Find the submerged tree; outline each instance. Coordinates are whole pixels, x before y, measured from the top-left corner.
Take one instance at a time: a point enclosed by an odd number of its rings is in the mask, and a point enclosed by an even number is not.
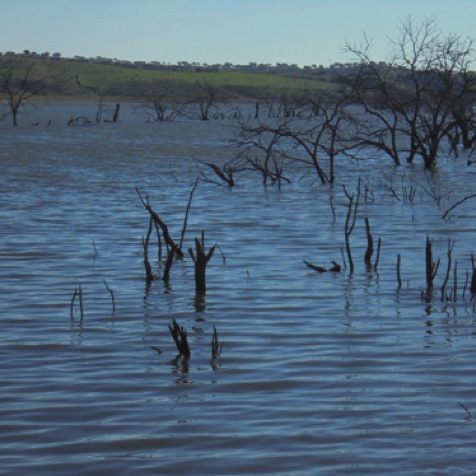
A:
[[[350,126],[353,122],[352,117],[345,107],[347,99],[344,95],[340,96],[325,96],[307,92],[305,104],[301,103],[299,116],[286,116],[272,120],[263,120],[259,122],[245,122],[241,124],[240,137],[237,142],[239,147],[239,155],[262,174],[264,183],[269,179],[274,183],[283,179],[283,171],[286,165],[292,163],[300,163],[311,167],[323,184],[333,182],[335,178],[335,171],[334,164],[336,156],[343,153],[349,149],[353,132]],[[328,160],[329,164],[328,172],[323,166],[322,159]]]
[[[371,58],[372,44],[366,37],[363,45],[346,44],[346,50],[354,55],[360,62],[352,73],[340,78],[345,90],[364,111],[357,143],[357,147],[372,147],[386,154],[398,165],[402,162],[402,156],[411,164],[417,156],[422,159],[426,168],[431,168],[436,164],[438,154],[445,143],[451,145],[449,140],[456,127],[463,132],[473,118],[472,107],[475,101],[474,77],[469,71],[475,59],[471,40],[452,35],[445,37],[434,19],[427,19],[419,22],[408,16],[400,25],[399,36],[391,41],[393,49],[390,59],[385,63],[376,63]]]
[[[191,256],[195,266],[195,275],[196,293],[206,293],[206,267],[214,253],[216,246],[217,245],[213,245],[206,254],[205,245],[205,235],[203,230],[201,236],[201,240],[195,237],[195,244],[196,248],[194,253],[193,248],[189,248],[190,257]]]
[[[207,121],[213,118],[218,118],[219,115],[218,110],[218,105],[224,101],[224,95],[222,90],[213,84],[207,81],[202,81],[194,84],[191,92],[192,98],[188,104],[198,107],[199,110],[200,120]]]
[[[47,64],[32,62],[27,63],[11,62],[4,62],[0,71],[0,102],[4,102],[7,106],[7,108],[12,117],[13,125],[18,126],[18,116],[21,111],[31,104],[30,100],[36,96],[43,96],[47,94],[54,83],[59,78],[59,73],[52,73]]]
[[[155,121],[174,121],[182,113],[182,107],[178,99],[180,96],[181,83],[173,82],[169,80],[154,80],[144,84],[142,88],[142,93],[143,99],[141,104],[136,109],[145,113],[148,119]]]
[[[284,175],[286,160],[286,154],[283,147],[282,132],[284,126],[272,127],[260,123],[256,125],[248,122],[242,122],[240,127],[239,136],[235,141],[238,151],[235,163],[238,168],[253,170],[257,172],[261,175],[263,185],[266,187],[269,181],[273,185],[281,186],[282,181],[290,181]]]

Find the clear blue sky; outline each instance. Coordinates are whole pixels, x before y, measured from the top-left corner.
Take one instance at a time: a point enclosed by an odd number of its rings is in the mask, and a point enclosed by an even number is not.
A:
[[[476,0],[198,0],[0,0],[0,52],[12,51],[61,52],[63,56],[101,56],[128,60],[163,61],[174,63],[178,61],[245,64],[252,61],[266,63],[287,62],[301,65],[320,64],[326,65],[348,59],[341,50],[346,41],[360,43],[364,32],[374,41],[375,60],[383,59],[389,49],[386,36],[395,36],[398,23],[407,15],[425,17],[436,16],[443,31],[476,38]]]

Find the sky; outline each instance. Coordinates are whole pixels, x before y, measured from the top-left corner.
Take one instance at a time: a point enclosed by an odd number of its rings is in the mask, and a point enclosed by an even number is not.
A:
[[[421,19],[435,17],[442,31],[466,37],[476,37],[476,0],[198,0],[0,0],[0,52],[12,51],[59,52],[64,57],[82,56],[93,57],[99,56],[134,61],[155,61],[175,63],[181,61],[212,64],[229,62],[234,64],[263,63],[287,63],[301,66],[314,64],[327,66],[335,62],[346,62],[352,58],[342,51],[346,43],[360,44],[365,34],[373,43],[374,60],[384,60],[390,50],[388,37],[396,37],[399,23],[409,16]]]

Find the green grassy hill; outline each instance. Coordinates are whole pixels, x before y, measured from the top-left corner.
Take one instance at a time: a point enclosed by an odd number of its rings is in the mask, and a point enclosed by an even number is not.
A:
[[[327,77],[321,75],[298,73],[259,73],[231,70],[221,70],[209,71],[191,68],[183,71],[176,70],[172,67],[157,69],[93,63],[64,59],[56,59],[7,54],[9,55],[0,55],[0,75],[11,71],[14,76],[21,77],[29,66],[38,73],[47,71],[49,76],[56,78],[50,90],[53,96],[86,98],[100,95],[105,96],[135,99],[143,96],[144,88],[154,82],[159,82],[180,85],[182,92],[197,83],[206,82],[227,92],[232,98],[251,99],[262,96],[265,92],[288,91],[297,91],[307,89],[323,89],[331,87]]]

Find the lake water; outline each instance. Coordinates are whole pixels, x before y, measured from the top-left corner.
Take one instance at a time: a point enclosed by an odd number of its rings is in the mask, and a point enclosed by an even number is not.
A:
[[[287,169],[293,183],[265,189],[257,173],[238,173],[234,189],[201,180],[193,196],[183,248],[188,249],[204,229],[207,246],[219,245],[207,268],[207,296],[195,296],[193,262],[188,254],[173,264],[168,285],[159,279],[146,286],[141,242],[150,220],[134,188],[138,187],[168,226],[174,241],[179,241],[187,203],[200,169],[212,180],[212,174],[196,160],[222,163],[232,158],[233,121],[148,123],[129,105],[123,105],[119,123],[79,127],[65,126],[70,116],[96,116],[96,103],[51,103],[20,118],[20,126],[14,129],[7,121],[0,123],[0,244],[1,394],[0,473],[31,475],[171,475],[472,474],[476,465],[476,422],[461,405],[476,413],[476,309],[465,283],[476,248],[476,201],[468,200],[442,220],[446,208],[475,190],[476,165],[466,166],[466,158],[441,158],[435,173],[425,172],[420,164],[396,168],[387,160],[336,161],[336,185],[321,186],[310,170]],[[354,194],[359,176],[362,180],[362,196],[351,244],[356,272],[318,273],[304,266],[303,260],[329,268],[333,259],[341,264],[347,203],[342,184]],[[425,236],[433,238],[434,260],[441,258],[433,299],[425,303]],[[382,239],[378,271],[365,269],[365,217],[369,218],[375,241]],[[447,267],[448,239],[454,244],[452,258],[457,264],[457,299],[440,300]],[[188,330],[191,358],[179,357],[168,328],[174,318]],[[213,325],[224,344],[220,361],[210,362]],[[160,273],[156,241],[148,250],[154,272]],[[83,297],[83,318],[76,298],[71,312],[72,295],[80,285]],[[396,265],[400,253],[402,285],[398,290]],[[454,289],[453,267],[446,290]]]

